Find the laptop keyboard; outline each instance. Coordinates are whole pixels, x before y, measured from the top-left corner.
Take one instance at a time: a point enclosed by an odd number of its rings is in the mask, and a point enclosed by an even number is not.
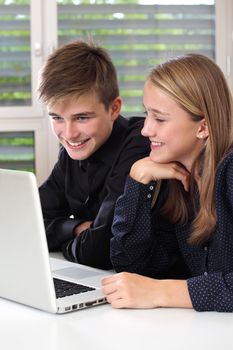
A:
[[[68,281],[62,280],[55,278],[53,278],[55,289],[56,297],[59,298],[60,298],[73,295],[75,294],[84,293],[90,291],[95,290],[95,288],[79,284],[73,283]]]

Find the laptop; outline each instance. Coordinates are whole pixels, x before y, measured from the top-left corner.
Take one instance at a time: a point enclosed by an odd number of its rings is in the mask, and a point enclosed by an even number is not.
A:
[[[29,172],[12,170],[0,169],[0,297],[4,298],[36,308],[53,313],[65,313],[82,309],[106,303],[106,299],[102,293],[101,288],[101,280],[104,276],[112,274],[112,272],[101,270],[59,259],[49,257],[47,242],[42,213],[36,177],[33,173]]]

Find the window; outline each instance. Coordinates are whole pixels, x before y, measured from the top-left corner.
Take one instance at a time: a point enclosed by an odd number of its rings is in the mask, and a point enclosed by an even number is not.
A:
[[[35,166],[34,143],[34,132],[20,132],[22,133],[16,132],[0,132],[0,148],[1,146],[0,160],[1,168],[21,170],[31,171],[34,172],[35,170]]]
[[[1,72],[0,81],[0,117],[31,117],[34,115],[42,114],[41,106],[38,102],[36,94],[37,78],[38,71],[42,64],[42,51],[41,46],[42,32],[42,28],[40,15],[41,11],[41,1],[31,0],[0,0],[0,68]]]
[[[196,2],[192,1],[173,1],[127,0],[57,0],[58,6],[58,40],[59,46],[79,38],[87,38],[91,36],[110,52],[117,69],[121,94],[123,98],[123,115],[139,114],[142,110],[142,91],[148,68],[172,56],[176,56],[188,52],[200,52],[214,58],[215,54],[215,8],[214,1],[205,0]]]
[[[1,73],[0,78],[0,167],[5,168],[20,169],[34,171],[38,175],[38,179],[42,179],[45,175],[45,168],[37,163],[42,159],[41,152],[46,153],[46,138],[43,130],[45,125],[44,117],[41,106],[37,99],[36,93],[37,77],[38,71],[42,64],[42,53],[41,46],[42,30],[41,1],[33,0],[0,0],[0,69]],[[45,140],[41,139],[45,136]]]
[[[117,69],[120,88],[123,99],[123,115],[137,115],[141,113],[143,83],[150,67],[169,57],[191,51],[203,53],[215,59],[224,72],[233,89],[232,57],[233,53],[232,37],[233,27],[232,17],[233,9],[233,0],[227,0],[117,0],[0,0],[0,158],[0,167],[9,167],[19,169],[28,169],[34,170],[40,184],[48,175],[56,161],[59,147],[55,137],[51,136],[49,123],[46,111],[38,101],[36,92],[38,77],[38,72],[47,56],[57,47],[79,38],[86,39],[90,35],[110,52]]]
[[[1,89],[0,106],[14,106],[31,105],[31,62],[30,53],[31,49],[30,42],[30,0],[19,1],[15,1],[10,3],[5,1],[0,1],[0,53],[1,55],[0,66],[1,73],[0,82]]]

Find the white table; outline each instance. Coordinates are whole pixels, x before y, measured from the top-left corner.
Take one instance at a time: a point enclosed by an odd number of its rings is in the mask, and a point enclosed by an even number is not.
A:
[[[217,350],[222,349],[227,350],[233,348],[233,314],[209,312],[205,313],[198,313],[193,310],[177,309],[131,310],[115,310],[109,305],[103,305],[63,315],[54,315],[6,300],[0,299],[0,350],[79,350],[83,349],[110,350],[143,350],[147,349],[198,350]]]
[[[164,349],[210,350],[232,349],[233,314],[213,313],[198,313],[192,310],[166,309],[144,310],[113,310],[110,305],[104,305],[63,315],[54,315],[11,302],[0,299],[0,349],[5,350],[35,350],[94,349],[102,350],[106,349],[115,350]]]

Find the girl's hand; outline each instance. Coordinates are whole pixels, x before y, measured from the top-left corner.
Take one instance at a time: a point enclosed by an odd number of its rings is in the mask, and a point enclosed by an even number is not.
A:
[[[174,162],[168,163],[156,163],[151,160],[150,157],[146,157],[135,162],[131,168],[130,172],[130,176],[135,180],[144,184],[148,184],[150,182],[154,180],[156,181],[162,179],[175,179],[181,181],[184,187],[185,191],[189,192],[189,180],[190,174],[183,166],[178,163]]]
[[[154,308],[160,306],[159,296],[156,290],[156,286],[157,280],[131,273],[124,272],[108,277],[104,278],[102,281],[102,286],[103,292],[106,296],[109,303],[111,303],[114,308]]]
[[[187,281],[183,280],[158,280],[139,275],[132,273],[122,272],[109,277],[105,277],[102,281],[102,289],[107,298],[107,301],[115,308],[146,308],[169,307],[175,307],[192,308],[192,305],[187,286]]]

